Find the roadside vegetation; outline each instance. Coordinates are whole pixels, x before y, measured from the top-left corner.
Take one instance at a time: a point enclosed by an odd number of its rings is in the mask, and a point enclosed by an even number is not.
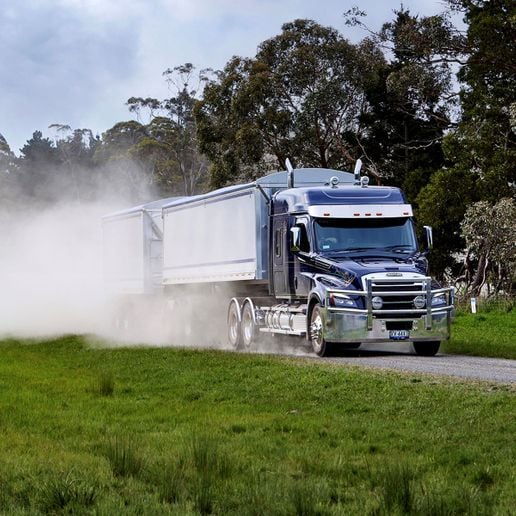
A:
[[[452,335],[450,341],[443,344],[441,351],[448,353],[511,359],[516,359],[516,311],[511,301],[491,306],[487,304],[481,306],[478,313],[474,314],[468,309],[462,308],[457,311],[456,319],[452,327]]]
[[[516,451],[514,447],[516,399],[514,389],[508,386],[372,371],[281,357],[166,348],[107,348],[78,337],[66,337],[44,342],[9,340],[0,342],[0,513],[17,514],[75,513],[84,514],[329,514],[510,514],[516,497]]]

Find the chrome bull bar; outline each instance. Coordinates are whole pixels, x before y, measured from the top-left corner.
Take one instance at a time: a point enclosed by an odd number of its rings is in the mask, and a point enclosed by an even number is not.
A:
[[[432,289],[432,279],[427,277],[412,279],[389,278],[373,279],[366,279],[366,291],[352,290],[331,290],[327,291],[326,307],[333,312],[360,314],[367,314],[367,324],[368,330],[373,330],[373,319],[378,316],[382,317],[406,315],[407,319],[424,317],[426,330],[432,330],[433,315],[446,313],[450,315],[454,308],[454,302],[455,288],[451,287]],[[425,308],[401,308],[373,309],[373,298],[378,297],[383,298],[410,297],[424,297],[425,303]],[[346,307],[337,307],[331,306],[330,297],[335,294],[348,296],[353,299],[359,297],[365,298],[365,309]],[[438,306],[432,306],[432,299],[438,296],[445,296],[445,303]],[[410,302],[402,301],[406,304]]]

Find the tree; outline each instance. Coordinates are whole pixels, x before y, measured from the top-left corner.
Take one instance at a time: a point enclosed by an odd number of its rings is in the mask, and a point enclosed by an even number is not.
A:
[[[355,8],[345,13],[346,24],[360,26],[369,33],[376,45],[384,49],[389,59],[381,69],[379,80],[369,84],[366,94],[371,109],[362,116],[362,123],[366,129],[359,142],[370,170],[389,183],[403,188],[411,202],[415,202],[420,189],[427,184],[432,174],[444,165],[442,142],[444,132],[452,126],[451,115],[454,106],[450,65],[456,58],[451,49],[460,45],[461,39],[445,14],[425,17],[415,16],[402,8],[395,12],[394,20],[384,24],[379,32],[370,31],[360,18],[366,14]]]
[[[197,76],[197,85],[192,85],[195,68],[190,62],[167,70],[163,73],[170,87],[174,89],[174,95],[162,101],[150,98],[133,97],[128,100],[129,110],[136,113],[139,118],[143,110],[148,110],[150,121],[146,128],[146,136],[138,141],[131,150],[132,156],[140,160],[145,160],[153,169],[153,180],[164,194],[192,195],[203,190],[208,167],[207,161],[198,151],[196,124],[193,114],[193,110],[199,88],[208,80],[211,69],[200,70]]]
[[[461,84],[462,118],[456,130],[448,136],[447,147],[447,156],[456,169],[468,170],[476,176],[481,197],[492,202],[514,194],[516,182],[516,133],[511,112],[516,104],[516,5],[511,0],[449,0],[452,7],[463,12],[468,27],[466,41],[466,60],[458,75]]]
[[[212,161],[211,178],[212,186],[220,186],[229,182],[253,177],[272,167],[283,168],[286,157],[293,158],[297,166],[316,166],[332,168],[350,168],[359,155],[355,154],[355,141],[351,136],[361,133],[360,116],[368,107],[364,92],[365,83],[375,78],[378,69],[384,62],[381,52],[370,42],[353,46],[334,29],[322,26],[310,20],[296,20],[283,26],[281,34],[260,44],[255,59],[233,58],[215,80],[206,86],[202,100],[196,105],[195,112],[201,149]]]
[[[42,131],[35,131],[32,136],[21,149],[21,155],[19,161],[19,180],[23,193],[40,203],[44,204],[55,203],[60,195],[60,189],[56,187],[59,179],[59,168],[62,162],[52,141],[47,138],[43,138]]]
[[[514,20],[516,13],[514,3],[503,0],[448,0],[452,7],[463,12],[468,26],[466,37],[455,48],[455,55],[465,63],[458,73],[461,85],[462,116],[457,125],[443,140],[443,149],[448,167],[432,178],[428,186],[422,189],[417,201],[420,205],[419,218],[436,226],[438,235],[433,262],[441,276],[447,267],[458,274],[459,266],[453,255],[464,249],[466,245],[460,225],[469,204],[483,200],[495,205],[502,198],[514,195],[516,182],[515,161],[515,133],[514,120],[511,116],[511,108],[515,103],[516,86],[515,45],[516,37]],[[471,281],[470,267],[466,262],[466,275]]]
[[[502,291],[510,294],[516,268],[516,204],[512,198],[504,198],[493,205],[486,201],[480,201],[469,206],[466,211],[465,216],[461,224],[462,235],[466,243],[466,252],[464,260],[464,273],[462,277],[468,294],[478,296],[485,285],[494,295]]]
[[[461,235],[460,225],[469,204],[478,200],[478,192],[475,187],[475,177],[468,171],[442,169],[433,174],[428,184],[422,188],[416,200],[418,208],[416,212],[419,234],[422,235],[423,224],[433,226],[435,246],[429,258],[432,274],[441,279],[458,277],[460,266],[455,258],[464,248],[464,241]]]
[[[96,146],[94,157],[95,164],[103,178],[103,183],[106,188],[116,193],[123,198],[137,202],[143,202],[155,197],[160,194],[153,187],[153,163],[146,159],[139,159],[133,153],[135,147],[148,135],[146,126],[136,121],[126,121],[118,123],[102,134],[101,144]]]
[[[0,205],[4,211],[9,208],[14,207],[18,201],[17,197],[19,196],[19,187],[18,178],[19,176],[16,158],[5,138],[0,133]]]
[[[0,133],[0,178],[5,179],[15,171],[16,164],[15,163],[15,156],[5,138]]]
[[[62,197],[79,201],[93,199],[98,193],[98,176],[94,161],[95,153],[100,143],[99,138],[94,136],[90,129],[73,129],[67,124],[53,124],[48,127],[56,131],[55,142],[55,148],[60,160],[58,179],[58,187]]]

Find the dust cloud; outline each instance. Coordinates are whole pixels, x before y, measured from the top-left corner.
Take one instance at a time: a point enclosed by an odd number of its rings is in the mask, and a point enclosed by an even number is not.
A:
[[[4,336],[27,337],[40,337],[74,333],[79,334],[103,332],[105,302],[102,280],[102,244],[100,218],[109,207],[107,203],[60,203],[50,208],[34,209],[22,204],[16,212],[3,213],[0,219],[0,231],[3,236],[0,248],[0,334]]]
[[[0,204],[0,338],[46,338],[69,334],[87,335],[96,346],[139,345],[170,346],[228,349],[226,324],[228,303],[233,294],[229,291],[213,295],[207,286],[194,294],[181,295],[174,301],[165,297],[127,296],[113,296],[107,291],[104,279],[102,216],[138,204],[134,199],[105,197],[101,200],[83,201],[60,201],[42,207],[25,200]],[[306,354],[303,340],[262,334],[258,344],[251,351],[261,353]]]

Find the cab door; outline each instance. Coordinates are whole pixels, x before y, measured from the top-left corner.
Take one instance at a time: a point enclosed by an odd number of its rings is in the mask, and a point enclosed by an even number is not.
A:
[[[274,293],[276,297],[288,297],[287,280],[288,254],[286,246],[287,244],[287,220],[285,216],[275,216],[273,224],[272,247],[272,255],[273,283]]]

